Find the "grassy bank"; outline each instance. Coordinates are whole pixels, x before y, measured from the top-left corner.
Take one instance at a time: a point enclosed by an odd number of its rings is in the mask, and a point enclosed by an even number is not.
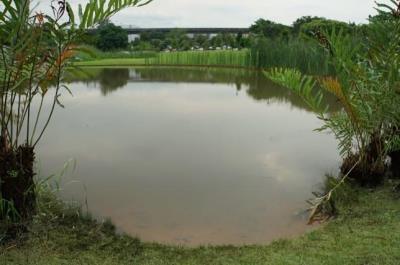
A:
[[[145,65],[149,64],[146,61],[148,60],[145,58],[109,58],[107,59],[95,59],[86,61],[74,62],[74,66],[82,67],[101,66],[107,67],[108,66],[138,66]]]
[[[88,218],[84,218],[73,208],[65,208],[62,203],[55,202],[53,198],[42,198],[40,214],[36,218],[24,243],[11,243],[1,247],[0,252],[0,264],[8,265],[15,264],[145,264],[293,264],[319,264],[380,264],[399,264],[400,256],[400,206],[399,194],[393,192],[394,184],[388,184],[375,190],[358,189],[358,200],[346,206],[339,206],[340,212],[339,217],[319,229],[294,240],[281,240],[266,246],[227,247],[204,247],[191,249],[144,243],[130,237],[114,235],[113,227],[109,223],[99,224]]]

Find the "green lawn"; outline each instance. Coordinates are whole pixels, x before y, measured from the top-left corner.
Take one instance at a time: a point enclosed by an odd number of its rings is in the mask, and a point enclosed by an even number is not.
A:
[[[89,66],[129,66],[146,65],[146,59],[144,58],[112,58],[108,59],[100,59],[85,61],[78,62],[74,62],[74,66],[84,67]]]
[[[194,249],[171,247],[161,245],[141,243],[139,240],[124,236],[115,236],[110,224],[99,225],[88,219],[80,218],[70,210],[66,210],[58,203],[41,211],[41,217],[36,218],[27,241],[20,245],[9,244],[0,248],[0,264],[36,264],[40,265],[55,264],[160,264],[268,264],[278,265],[280,264],[307,265],[335,264],[368,265],[400,264],[400,203],[399,194],[393,193],[393,184],[388,184],[373,191],[364,189],[359,191],[358,200],[345,207],[339,206],[340,214],[338,218],[310,233],[293,240],[281,240],[265,246],[228,247],[203,247]]]

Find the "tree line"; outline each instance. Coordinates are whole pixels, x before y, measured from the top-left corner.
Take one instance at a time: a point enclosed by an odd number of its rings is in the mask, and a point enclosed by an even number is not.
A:
[[[127,30],[108,21],[99,25],[95,33],[87,34],[83,40],[83,43],[95,46],[99,49],[104,51],[121,50],[146,51],[157,51],[170,50],[185,51],[193,49],[203,49],[205,50],[223,48],[230,48],[235,49],[250,48],[256,39],[263,38],[271,40],[288,40],[300,37],[309,36],[317,30],[331,33],[332,29],[341,30],[349,34],[362,34],[365,30],[366,25],[358,25],[354,23],[349,23],[313,16],[303,16],[295,21],[289,26],[261,18],[254,22],[249,28],[249,35],[244,36],[242,33],[235,34],[225,33],[220,33],[210,37],[204,34],[194,34],[192,38],[183,30],[178,28],[173,29],[169,32],[149,31],[141,33],[139,38],[129,42]]]

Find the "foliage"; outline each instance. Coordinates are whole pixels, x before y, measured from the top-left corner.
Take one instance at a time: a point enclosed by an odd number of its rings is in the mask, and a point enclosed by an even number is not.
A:
[[[275,69],[265,74],[276,82],[289,88],[298,93],[317,114],[324,124],[319,130],[328,130],[334,133],[339,142],[340,152],[344,159],[341,170],[344,175],[341,184],[348,177],[354,178],[363,185],[375,185],[382,182],[387,165],[386,159],[389,152],[400,150],[399,139],[400,113],[400,95],[399,91],[400,79],[400,59],[399,55],[400,47],[400,4],[393,0],[394,7],[378,4],[380,15],[386,19],[372,20],[366,30],[367,35],[364,45],[355,44],[350,36],[342,31],[332,31],[330,35],[316,30],[315,34],[319,43],[328,52],[331,65],[335,68],[336,77],[317,78],[305,75],[294,69]],[[342,111],[328,116],[321,107],[321,102],[323,94],[320,88],[328,91],[334,95],[343,107]],[[330,199],[332,193],[328,191],[327,195],[317,198],[311,217],[315,215]]]
[[[288,36],[290,32],[290,27],[268,20],[262,19],[262,18],[257,20],[254,24],[250,26],[250,32],[256,35],[265,37],[273,39]]]
[[[354,31],[355,27],[354,25],[339,21],[326,19],[324,18],[310,18],[309,22],[304,23],[303,22],[299,28],[299,33],[301,34],[310,35],[315,32],[320,31],[326,33],[327,35],[331,35],[334,31],[339,32],[337,31],[342,31],[345,35],[350,34]]]
[[[141,33],[140,38],[133,41],[131,45],[133,50],[140,51],[161,51],[168,50],[185,51],[193,49],[213,50],[218,47],[244,48],[248,46],[248,44],[241,34],[235,35],[236,34],[221,33],[211,37],[204,34],[195,34],[190,38],[185,31],[181,29],[174,29],[168,32],[164,32],[150,31]]]
[[[34,187],[26,186],[32,182],[33,175],[34,149],[43,136],[57,105],[63,107],[60,101],[62,91],[69,91],[67,87],[62,83],[64,70],[77,50],[77,44],[86,30],[96,26],[124,8],[149,3],[138,0],[117,0],[99,1],[91,0],[83,7],[79,5],[78,20],[75,20],[75,15],[69,3],[64,0],[51,2],[52,13],[48,14],[32,10],[30,0],[4,0],[1,5],[0,20],[0,43],[1,47],[0,60],[0,148],[1,194],[0,199],[3,206],[4,201],[12,203],[20,214],[27,210],[17,206],[33,200],[32,191]],[[44,96],[49,96],[53,99],[48,113],[43,107]],[[39,108],[34,108],[34,102],[38,102]]]
[[[80,23],[76,24],[74,15],[70,6],[67,2],[58,2],[58,7],[53,6],[53,17],[42,13],[31,14],[29,9],[30,1],[20,0],[16,1],[4,1],[5,9],[0,13],[1,29],[1,38],[0,77],[2,106],[1,121],[2,137],[6,138],[8,143],[14,148],[18,146],[21,134],[25,133],[25,144],[36,146],[44,131],[37,128],[39,118],[33,119],[31,111],[31,103],[34,97],[43,97],[49,93],[49,87],[55,83],[54,99],[51,110],[49,120],[56,104],[60,105],[59,94],[65,87],[61,85],[63,70],[77,50],[75,43],[86,28],[94,26],[124,8],[141,4],[142,2],[135,0],[90,1],[85,7],[83,12],[80,5]],[[69,18],[66,23],[62,19],[65,14]],[[43,129],[47,127],[48,122],[46,122]],[[30,123],[34,120],[34,126]]]
[[[100,50],[105,51],[123,49],[127,48],[128,44],[128,35],[127,31],[118,26],[115,26],[113,23],[109,22],[108,23],[104,23],[99,26],[97,30],[96,37],[96,45]]]
[[[147,59],[145,64],[156,65],[191,65],[214,66],[220,66],[243,67],[249,67],[249,55],[247,51],[243,50],[241,51],[198,51],[176,52],[169,52],[159,53],[157,57]]]
[[[323,18],[321,17],[304,16],[295,20],[292,25],[292,29],[293,33],[297,35],[299,34],[301,29],[304,24],[307,24],[315,20],[323,20]]]
[[[329,65],[327,55],[321,47],[312,42],[297,38],[292,38],[288,40],[278,39],[273,40],[265,38],[258,38],[252,42],[250,51],[251,53],[251,63],[254,67],[263,68],[283,67],[290,68],[295,68],[300,70],[303,72],[316,75],[329,75],[334,70]]]
[[[278,45],[286,41],[295,39],[302,35],[309,35],[309,33],[317,29],[329,32],[341,30],[349,34],[355,34],[358,36],[363,34],[357,32],[363,27],[334,20],[326,19],[322,17],[317,17],[305,16],[296,20],[291,27],[261,18],[254,22],[249,28],[250,35],[245,36],[241,33],[235,34],[220,33],[215,36],[209,36],[202,34],[195,34],[190,38],[183,30],[178,28],[166,33],[164,32],[150,31],[141,33],[139,38],[132,43],[134,50],[151,50],[160,51],[168,49],[171,50],[188,50],[191,48],[214,49],[217,47],[250,48],[252,43],[256,42],[259,38],[265,38],[270,40],[276,40]],[[310,44],[310,42],[304,42],[304,44]]]

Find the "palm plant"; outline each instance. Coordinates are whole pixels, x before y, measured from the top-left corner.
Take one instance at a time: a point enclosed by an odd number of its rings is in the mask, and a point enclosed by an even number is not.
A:
[[[329,59],[337,76],[321,78],[304,75],[299,70],[289,69],[275,69],[265,74],[276,82],[297,92],[317,114],[324,124],[319,130],[328,130],[334,133],[339,142],[340,152],[344,159],[341,169],[345,177],[350,176],[365,185],[375,185],[382,181],[387,165],[387,155],[400,149],[399,127],[400,123],[400,70],[400,2],[391,0],[392,5],[378,4],[378,10],[382,19],[370,21],[366,31],[366,37],[362,44],[354,44],[349,35],[334,31],[328,36],[323,32],[318,31],[314,33],[318,41],[325,49],[329,55]],[[328,116],[321,103],[323,96],[321,88],[333,93],[343,106],[343,110]]]
[[[91,0],[83,6],[79,5],[77,20],[70,4],[65,0],[51,1],[51,14],[35,11],[30,0],[3,0],[0,6],[0,106],[0,196],[2,212],[0,218],[7,218],[7,213],[12,207],[21,219],[30,216],[35,207],[34,171],[33,166],[35,159],[34,151],[50,122],[56,107],[61,106],[60,97],[62,91],[69,90],[63,83],[63,77],[64,71],[70,60],[78,49],[76,44],[87,29],[92,28],[109,18],[124,8],[144,5],[151,1],[133,0]],[[48,94],[51,98],[51,106],[48,112],[42,108],[44,99]],[[32,107],[35,100],[40,101],[40,106],[36,108]]]

